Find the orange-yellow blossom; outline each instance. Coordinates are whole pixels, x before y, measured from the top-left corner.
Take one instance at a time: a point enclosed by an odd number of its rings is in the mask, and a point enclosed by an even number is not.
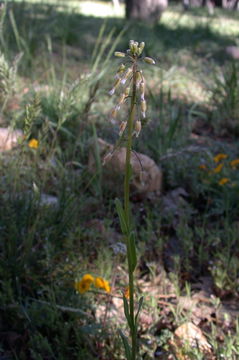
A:
[[[230,162],[231,167],[235,168],[238,164],[239,166],[239,159],[237,159],[239,158],[235,159],[231,161]]]
[[[223,185],[229,182],[230,180],[228,178],[224,177],[225,178],[221,178],[218,183],[219,185]]]
[[[96,277],[94,283],[95,287],[98,288],[105,290],[108,294],[109,293],[111,289],[110,288],[109,282],[104,279],[101,277]]]
[[[222,169],[223,165],[222,163],[220,164],[215,168],[213,170],[214,173],[220,173]]]
[[[88,282],[85,282],[81,280],[82,281],[75,282],[74,286],[76,291],[80,292],[82,294],[86,292],[90,289],[90,285],[92,285]]]
[[[39,143],[37,139],[34,138],[30,140],[28,144],[29,147],[35,149],[37,149],[39,145]]]
[[[82,294],[89,290],[91,285],[94,281],[94,277],[90,274],[85,274],[80,281],[76,281],[74,285],[76,291],[80,292]]]
[[[88,274],[86,274],[82,277],[82,281],[87,282],[91,283],[90,284],[94,282],[94,277],[90,274],[86,273]]]
[[[224,159],[228,157],[228,155],[223,153],[220,153],[216,155],[216,157],[215,155],[213,159],[215,163],[216,162],[217,163]]]
[[[128,300],[130,296],[130,291],[129,287],[127,287],[124,292],[124,295]]]

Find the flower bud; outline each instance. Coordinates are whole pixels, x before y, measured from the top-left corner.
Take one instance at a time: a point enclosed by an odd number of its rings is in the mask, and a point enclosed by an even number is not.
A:
[[[109,95],[111,95],[112,96],[115,92],[116,89],[119,85],[121,81],[121,79],[119,78],[117,79],[116,80],[113,86],[113,88],[109,91]]]
[[[116,80],[113,87],[114,88],[116,89],[119,85],[121,81],[120,79],[116,79]]]
[[[146,117],[146,113],[145,115],[147,107],[146,105],[146,101],[144,100],[142,100],[141,103],[141,113],[144,119]]]
[[[144,81],[141,81],[140,86],[140,93],[141,101],[144,101],[146,99],[144,98],[145,92],[145,85]]]
[[[127,87],[125,90],[124,95],[125,93],[125,97],[128,97],[130,93],[130,87]]]
[[[111,112],[111,118],[115,118],[117,115],[118,108],[116,106]]]
[[[133,55],[137,54],[138,50],[138,42],[134,42],[133,47],[132,45],[133,51]]]
[[[124,121],[120,124],[120,127],[119,136],[122,136],[123,132],[124,132],[127,125],[127,123],[128,122]]]
[[[121,83],[124,84],[125,84],[128,78],[132,72],[132,68],[128,68],[125,73],[122,79],[121,78]]]
[[[122,63],[121,63],[118,69],[119,72],[121,72],[125,70],[125,65]]]
[[[152,58],[148,57],[145,57],[143,60],[147,63],[152,65],[156,63],[155,62]]]
[[[125,71],[125,65],[123,64],[122,63],[119,67],[115,76],[116,79],[120,79],[120,75]]]
[[[125,99],[125,93],[123,93],[122,95],[121,93],[118,104],[120,105],[123,104],[123,103]]]
[[[133,53],[134,40],[130,40],[129,43],[129,47],[131,52],[132,51]]]
[[[142,71],[137,71],[136,76],[136,87],[138,88],[142,80]]]
[[[136,137],[138,137],[141,131],[142,125],[141,126],[141,121],[137,120],[135,124],[135,133]]]
[[[141,54],[145,46],[145,44],[146,43],[142,42],[139,44],[138,51],[138,55],[142,55]]]
[[[116,57],[124,57],[127,55],[125,53],[116,51],[114,54]]]

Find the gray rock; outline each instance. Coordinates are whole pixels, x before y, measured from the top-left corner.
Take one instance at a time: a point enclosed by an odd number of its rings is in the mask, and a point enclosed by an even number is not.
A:
[[[23,132],[20,130],[13,130],[9,128],[0,128],[0,152],[10,150],[17,146],[22,139],[23,139]]]
[[[226,47],[226,53],[234,59],[237,60],[239,60],[239,47],[233,46],[230,46]]]

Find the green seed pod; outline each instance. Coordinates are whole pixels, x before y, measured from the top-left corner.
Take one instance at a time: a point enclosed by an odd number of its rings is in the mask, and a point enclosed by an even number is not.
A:
[[[142,52],[145,46],[145,42],[141,42],[139,45],[139,48],[141,51]]]
[[[138,52],[138,42],[134,42],[133,47],[133,55],[137,54]]]
[[[120,127],[119,136],[122,136],[123,132],[124,132],[127,125],[127,123],[128,122],[125,121],[121,122]]]
[[[132,72],[133,71],[132,68],[128,68],[125,73],[122,79],[121,78],[121,83],[124,84],[125,84],[128,78]]]
[[[152,65],[156,63],[155,62],[152,58],[148,57],[145,57],[143,60],[147,63]]]
[[[125,65],[122,63],[121,63],[118,69],[118,72],[121,72],[125,70]]]
[[[136,74],[136,87],[138,88],[139,87],[141,82],[142,82],[142,71],[138,71]]]
[[[147,101],[143,100],[141,102],[141,113],[144,119],[146,117],[146,113],[145,115],[147,107],[146,102]]]
[[[116,80],[113,87],[115,89],[118,87],[121,81],[122,80],[118,78],[117,80],[116,78]]]
[[[124,57],[127,55],[125,53],[116,51],[114,54],[116,57]]]
[[[130,93],[130,87],[128,87],[126,88],[124,93],[125,97],[128,97]]]
[[[116,79],[119,79],[121,74],[125,71],[125,67],[126,68],[124,64],[122,63],[119,67],[115,76]]]
[[[129,43],[129,47],[131,52],[133,52],[134,40],[130,40]]]
[[[144,99],[145,91],[145,82],[143,81],[141,81],[140,86],[140,93],[141,101],[146,100]]]
[[[141,126],[141,121],[137,120],[135,124],[135,133],[136,137],[138,137],[141,131],[142,125]]]
[[[125,93],[123,93],[122,95],[121,93],[118,104],[119,105],[123,104],[123,103],[125,99]]]

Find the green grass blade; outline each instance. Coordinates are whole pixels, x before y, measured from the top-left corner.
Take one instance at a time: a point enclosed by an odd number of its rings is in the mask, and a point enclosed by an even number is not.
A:
[[[127,360],[131,360],[131,350],[130,346],[126,337],[120,329],[119,332],[119,333],[123,342],[124,347],[125,351],[125,355]]]

